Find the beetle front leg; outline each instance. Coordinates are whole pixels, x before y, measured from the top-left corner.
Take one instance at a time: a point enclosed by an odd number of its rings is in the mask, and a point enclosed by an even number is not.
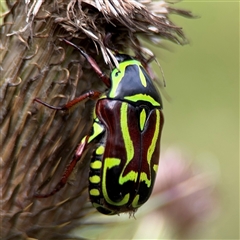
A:
[[[91,90],[86,93],[76,98],[62,106],[57,107],[55,106],[50,105],[37,98],[36,97],[33,101],[37,102],[51,109],[58,110],[67,110],[69,109],[76,104],[88,98],[89,99],[95,100],[99,98],[101,94],[101,93],[97,91],[93,91]]]
[[[100,68],[94,59],[86,53],[79,47],[73,43],[67,40],[68,39],[63,39],[66,43],[72,46],[78,50],[86,59],[89,63],[95,72],[102,81],[107,87],[110,87],[111,83],[110,82],[110,78],[105,75]]]
[[[34,197],[39,198],[46,198],[53,195],[57,192],[63,188],[67,181],[74,168],[79,160],[80,160],[83,153],[86,148],[88,141],[89,137],[87,134],[82,140],[75,151],[75,153],[71,161],[66,168],[60,180],[55,187],[50,193],[44,194],[39,194],[38,191],[34,195]]]

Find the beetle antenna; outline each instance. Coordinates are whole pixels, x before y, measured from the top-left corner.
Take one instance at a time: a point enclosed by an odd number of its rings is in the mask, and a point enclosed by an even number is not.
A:
[[[74,47],[75,48],[88,60],[89,57],[88,56],[82,49],[73,43],[64,38],[62,40],[68,44]]]
[[[156,57],[154,57],[154,59],[159,67],[163,78],[163,86],[166,87],[166,82],[164,73],[163,69],[161,65]]]

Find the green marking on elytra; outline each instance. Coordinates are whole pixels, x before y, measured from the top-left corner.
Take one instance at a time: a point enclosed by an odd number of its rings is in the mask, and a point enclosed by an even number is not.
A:
[[[153,169],[156,173],[158,170],[158,165],[156,164],[154,164]]]
[[[110,169],[115,166],[118,166],[120,164],[121,160],[122,159],[116,158],[105,158],[104,161],[104,167],[106,171],[108,167],[108,169]]]
[[[106,184],[106,176],[108,169],[110,169],[114,167],[114,166],[118,166],[120,164],[121,160],[117,158],[105,158],[104,165],[103,173],[102,178],[103,178],[102,183],[102,190],[103,196],[106,201],[107,202],[112,205],[118,206],[122,206],[126,204],[129,201],[130,195],[129,193],[125,195],[121,201],[117,202],[112,201],[109,197],[108,194],[108,190]]]
[[[132,202],[132,206],[133,208],[137,208],[141,205],[139,204],[138,204],[140,196],[139,195],[138,193],[134,198]]]
[[[116,203],[111,200],[108,195],[108,190],[106,184],[107,180],[106,182],[106,177],[108,169],[110,169],[114,167],[119,165],[121,161],[121,159],[112,157],[112,158],[109,157],[104,159],[104,164],[102,174],[102,191],[104,198],[109,204],[116,205]]]
[[[146,172],[141,172],[139,173],[132,170],[132,171],[125,172],[127,167],[132,160],[134,156],[134,147],[129,130],[128,125],[129,118],[128,114],[128,110],[129,104],[124,102],[122,102],[120,110],[120,126],[125,148],[126,152],[126,161],[119,176],[118,184],[122,185],[129,181],[137,182],[138,178],[138,174],[140,174],[139,181],[141,182],[145,182],[148,188],[150,188],[152,183],[151,176],[147,176]],[[111,200],[108,194],[109,189],[107,189],[107,183],[106,178],[108,170],[114,167],[120,166],[121,162],[121,158],[110,157],[104,158],[104,165],[102,175],[102,193],[104,198],[107,203],[116,206],[122,206],[128,203],[130,196],[130,192],[124,195],[119,202],[115,202]],[[147,151],[147,159],[150,175],[152,170],[151,165],[152,156],[154,152],[158,138],[160,129],[160,111],[156,109],[156,123],[154,127],[154,134],[150,145]],[[145,109],[142,109],[140,116],[140,128],[143,129],[147,118]],[[137,208],[141,205],[138,204],[140,196],[136,195],[131,205],[135,208]],[[152,169],[157,172],[158,165],[154,164]]]
[[[152,156],[156,147],[157,140],[158,140],[160,125],[160,111],[158,110],[156,110],[156,121],[154,134],[150,145],[147,152],[147,160],[149,168],[149,172],[150,174],[152,170],[151,167],[151,162]],[[141,182],[145,182],[148,187],[152,186],[151,185],[151,175],[148,180],[148,178],[146,173],[145,172],[141,172],[140,176],[140,180]],[[154,164],[153,167],[153,169],[156,173],[158,166],[159,165]]]
[[[160,111],[158,110],[154,111],[156,112],[156,121],[154,134],[152,138],[152,140],[147,152],[147,159],[149,166],[150,164],[150,162],[152,158],[153,153],[156,147],[156,143],[158,139],[160,128]]]
[[[146,110],[144,109],[143,108],[140,114],[140,130],[143,131],[146,120]]]
[[[158,139],[160,128],[160,111],[158,110],[156,110],[156,122],[155,126],[154,135],[153,134],[152,140],[147,152],[147,160],[149,168],[149,173],[151,174],[152,168],[151,170],[151,164],[152,156],[155,150],[157,141]],[[151,175],[148,177],[146,173],[147,172],[141,172],[140,175],[140,182],[145,182],[148,188],[149,187],[150,187],[152,183],[151,179]],[[153,170],[156,172],[158,168],[158,165],[156,164],[153,165]]]
[[[141,172],[140,177],[140,182],[145,182],[148,188],[151,186],[151,176],[150,179],[148,179],[147,174],[145,172]]]
[[[123,184],[122,185],[126,182],[128,181],[132,181],[136,182],[137,181],[138,173],[138,172],[133,171],[129,171],[123,178],[122,173],[119,179],[119,184]]]
[[[128,124],[128,103],[122,103],[121,110],[120,108],[121,115],[120,120],[120,124],[123,138],[126,151],[126,155],[127,155],[126,159],[126,163],[120,175],[119,180],[119,184],[123,185],[126,182],[130,180],[136,182],[137,180],[138,172],[132,171],[128,172],[127,174],[124,174],[125,170],[128,164],[130,163],[134,156],[134,148],[129,131]]]
[[[123,176],[123,172],[124,173],[127,166],[133,158],[134,154],[134,148],[133,143],[130,136],[128,128],[128,104],[123,102],[120,111],[120,125],[123,138],[126,151],[126,162],[119,177],[119,184],[123,185],[126,182],[130,180],[134,181],[138,181],[137,180],[138,173],[137,173],[133,171],[128,172],[127,174]],[[130,197],[130,193],[129,193],[122,197],[122,200],[118,202],[115,202],[110,199],[108,195],[108,190],[106,184],[106,177],[108,169],[110,169],[116,166],[119,166],[121,162],[121,159],[112,157],[113,158],[109,157],[104,159],[104,166],[102,178],[102,192],[105,200],[110,204],[117,206],[122,206],[128,203]]]
[[[130,162],[134,155],[134,148],[133,143],[130,136],[128,125],[128,103],[122,103],[121,110],[120,108],[121,113],[120,120],[120,124],[123,138],[125,147],[126,148],[127,158],[127,163],[126,165]]]

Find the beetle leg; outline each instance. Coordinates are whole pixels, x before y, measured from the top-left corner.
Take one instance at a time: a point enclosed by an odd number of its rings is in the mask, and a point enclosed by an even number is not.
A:
[[[76,104],[88,98],[91,99],[95,100],[99,98],[101,94],[101,93],[97,91],[92,91],[92,90],[76,98],[62,106],[58,107],[53,106],[48,104],[37,98],[36,98],[32,101],[35,101],[49,108],[56,110],[67,110],[69,109]]]
[[[90,143],[105,131],[105,129],[99,122],[95,120],[93,125],[92,134],[90,135],[85,136],[81,141],[77,148],[76,149],[73,157],[71,161],[66,168],[60,180],[55,187],[50,193],[44,194],[39,194],[38,192],[34,194],[34,197],[39,198],[46,198],[53,195],[57,192],[62,188],[64,187],[69,177],[77,163],[81,158],[82,155],[88,144]]]
[[[34,194],[34,197],[39,198],[46,198],[53,195],[57,192],[62,188],[63,188],[66,183],[68,179],[68,178],[72,172],[77,163],[81,158],[82,154],[84,151],[86,147],[88,142],[89,137],[88,135],[84,137],[78,146],[73,157],[71,161],[66,168],[63,174],[61,179],[57,184],[53,190],[49,193],[45,194],[39,194],[38,192]]]
[[[81,54],[85,57],[93,69],[99,77],[107,87],[110,87],[110,81],[109,77],[106,76],[102,71],[94,59],[91,57],[80,48],[76,45],[69,41],[65,39],[63,39],[66,43],[72,46],[78,50],[79,50]]]

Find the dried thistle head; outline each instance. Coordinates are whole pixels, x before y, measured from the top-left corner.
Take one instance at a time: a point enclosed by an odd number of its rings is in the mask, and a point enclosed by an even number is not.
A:
[[[116,49],[120,51],[133,51],[139,58],[144,58],[145,52],[139,41],[139,36],[151,42],[156,43],[163,38],[181,44],[186,42],[182,30],[169,20],[170,12],[178,13],[187,16],[191,16],[190,12],[174,9],[163,1],[96,1],[86,0],[22,1],[18,0],[14,1],[6,0],[8,10],[3,16],[3,22],[1,26],[1,75],[0,90],[1,113],[0,117],[1,135],[1,172],[2,180],[1,187],[2,227],[1,232],[3,239],[26,239],[30,238],[45,239],[66,239],[69,235],[69,231],[81,223],[86,217],[94,212],[88,201],[87,185],[89,156],[84,156],[85,161],[80,162],[71,182],[57,194],[50,198],[39,200],[32,197],[36,190],[47,191],[55,185],[72,155],[77,144],[91,127],[92,111],[93,103],[88,101],[69,113],[56,112],[32,103],[34,98],[38,97],[54,105],[60,105],[93,88],[103,91],[103,86],[85,60],[73,49],[60,40],[67,37],[95,58],[104,71],[108,72],[112,66],[113,56],[110,49]],[[106,44],[106,37],[110,32],[110,38]]]

